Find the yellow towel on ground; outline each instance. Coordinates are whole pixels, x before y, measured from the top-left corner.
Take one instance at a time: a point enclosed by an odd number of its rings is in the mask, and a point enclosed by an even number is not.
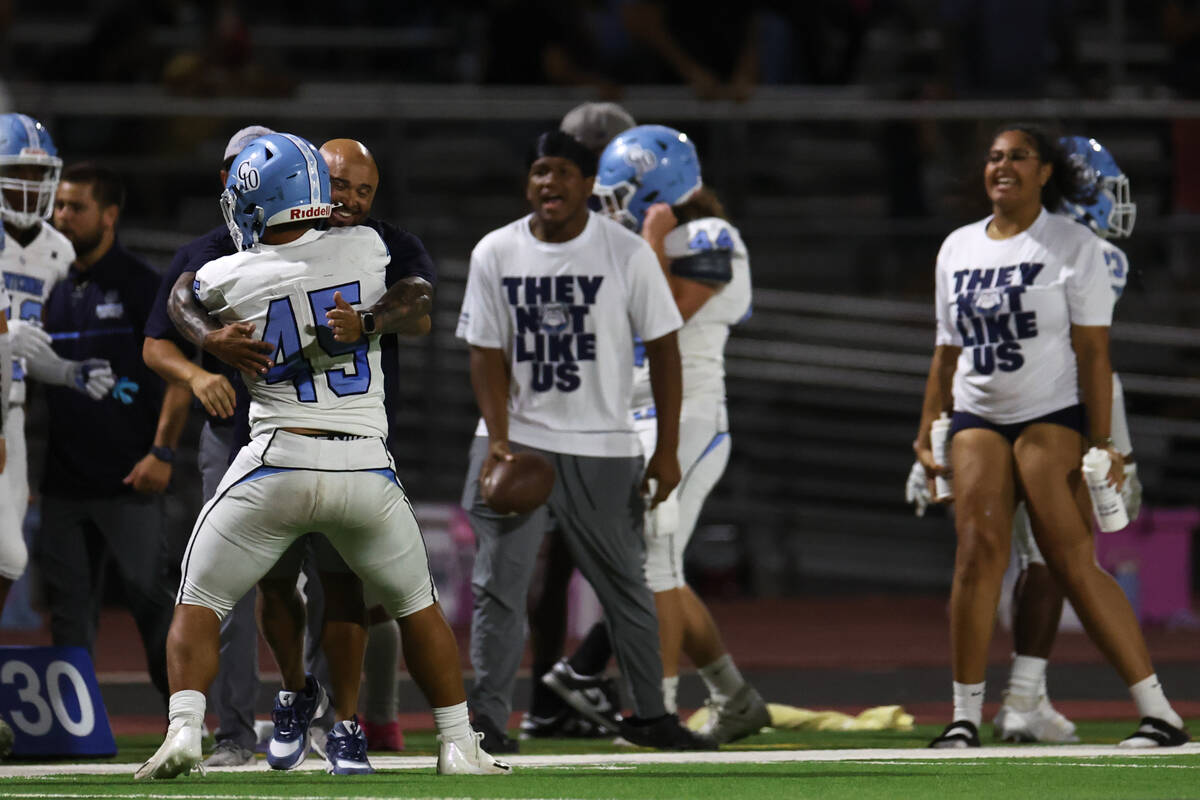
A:
[[[772,728],[783,729],[825,731],[868,731],[891,730],[909,731],[913,729],[914,717],[898,705],[892,705],[869,708],[854,716],[835,711],[817,711],[779,704],[768,703]],[[702,707],[687,719],[687,726],[694,730],[702,729],[709,715],[708,707]]]

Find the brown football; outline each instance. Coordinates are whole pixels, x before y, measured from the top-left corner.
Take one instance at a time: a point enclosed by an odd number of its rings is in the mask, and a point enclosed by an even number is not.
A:
[[[481,497],[492,510],[503,514],[523,514],[534,510],[546,502],[554,485],[555,475],[553,467],[546,458],[535,452],[516,452],[512,461],[492,462],[490,469],[485,469],[480,478]]]

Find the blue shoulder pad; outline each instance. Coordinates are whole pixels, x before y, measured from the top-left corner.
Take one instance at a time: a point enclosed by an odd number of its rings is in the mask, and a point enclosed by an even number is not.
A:
[[[727,284],[732,280],[732,251],[727,249],[711,249],[675,259],[671,262],[670,271],[674,276],[705,282]]]

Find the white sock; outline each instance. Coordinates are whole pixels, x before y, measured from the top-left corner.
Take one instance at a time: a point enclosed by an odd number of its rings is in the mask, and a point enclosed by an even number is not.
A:
[[[192,690],[182,690],[171,694],[169,701],[169,722],[172,726],[177,723],[188,725],[198,728],[202,726],[206,708],[206,698],[203,692]]]
[[[436,729],[446,740],[461,740],[470,738],[472,731],[469,721],[467,703],[464,701],[453,706],[434,708],[433,713]]]
[[[662,690],[664,703],[667,713],[673,714],[678,712],[677,701],[677,693],[679,681],[679,675],[668,677],[662,678]]]
[[[965,684],[954,681],[953,686],[953,696],[954,700],[953,721],[968,720],[978,728],[981,723],[986,681],[975,684]]]
[[[1013,661],[1008,686],[1008,695],[1035,700],[1044,692],[1045,676],[1048,663],[1046,659],[1033,656],[1016,655]]]
[[[716,660],[707,665],[700,667],[698,671],[706,686],[710,695],[714,701],[720,702],[731,697],[745,684],[743,677],[731,658],[730,654],[726,653]]]
[[[1136,705],[1139,715],[1143,717],[1156,717],[1178,728],[1183,728],[1183,722],[1181,718],[1173,709],[1167,699],[1156,674],[1152,675],[1134,684],[1129,687],[1132,698]]]

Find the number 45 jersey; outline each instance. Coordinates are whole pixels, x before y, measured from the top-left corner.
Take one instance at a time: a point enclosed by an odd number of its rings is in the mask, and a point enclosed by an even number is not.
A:
[[[253,336],[274,345],[273,366],[265,375],[246,379],[251,396],[250,419],[252,438],[282,427],[301,427],[356,435],[387,437],[387,427],[383,399],[383,381],[378,336],[364,337],[352,345],[335,342],[324,313],[335,306],[334,292],[359,309],[372,305],[385,293],[385,268],[391,257],[378,233],[367,227],[352,227],[308,232],[293,242],[282,245],[259,244],[248,250],[211,261],[197,272],[194,289],[198,301],[223,323],[250,322],[256,326]]]

